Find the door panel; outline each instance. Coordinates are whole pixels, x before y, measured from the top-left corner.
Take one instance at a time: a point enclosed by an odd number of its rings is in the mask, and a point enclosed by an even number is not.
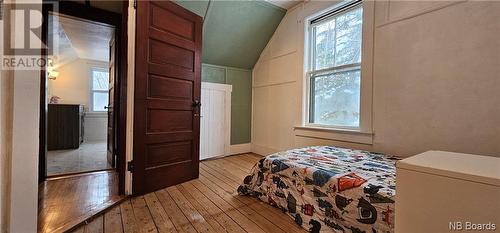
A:
[[[226,125],[225,114],[226,108],[225,101],[226,93],[220,90],[202,89],[202,99],[204,104],[201,110],[201,128],[200,132],[201,136],[200,155],[201,159],[216,157],[225,155],[225,135]]]
[[[162,109],[150,109],[147,118],[149,121],[147,133],[174,133],[179,131],[183,131],[192,132],[192,118],[193,112],[191,111],[168,110]]]
[[[199,169],[199,129],[200,125],[199,106],[201,83],[201,64],[202,18],[169,1],[138,1],[137,11],[135,92],[134,101],[134,150],[133,193],[137,195],[142,194],[197,178]]]
[[[150,60],[152,63],[163,64],[170,64],[175,65],[180,67],[178,68],[186,69],[190,71],[193,71],[194,52],[187,49],[177,47],[169,43],[163,43],[156,40],[150,40],[149,44],[150,46]]]
[[[152,7],[152,27],[163,31],[172,33],[176,35],[180,36],[192,41],[193,40],[193,36],[195,24],[192,20],[188,20],[178,16],[172,12],[164,9],[160,7]]]
[[[189,81],[172,78],[156,76],[151,74],[149,77],[149,97],[156,98],[173,98],[183,100],[183,99],[188,100],[192,99],[193,82]]]
[[[115,39],[114,35],[110,41],[109,72],[109,85],[108,102],[107,113],[108,111],[107,138],[107,160],[109,164],[113,167],[115,167],[115,149],[114,149],[116,145],[115,140],[115,126],[116,122],[115,115],[113,109],[115,98],[115,87],[116,71],[115,66],[116,68],[115,57],[116,52]]]
[[[181,141],[179,142],[175,142],[156,144],[149,145],[147,149],[146,159],[148,167],[160,166],[164,164],[186,161],[190,160],[190,153],[192,146],[192,141]],[[165,154],[169,154],[169,156],[164,156]]]

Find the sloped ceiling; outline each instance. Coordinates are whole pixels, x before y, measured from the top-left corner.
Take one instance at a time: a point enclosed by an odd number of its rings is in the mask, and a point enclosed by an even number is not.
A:
[[[104,61],[109,61],[109,44],[114,32],[114,28],[99,24],[90,23],[85,21],[77,20],[65,17],[59,17],[62,26],[73,47],[80,58]]]
[[[289,9],[297,5],[303,1],[304,0],[264,0],[272,4],[288,10]]]
[[[50,57],[54,62],[54,67],[56,68],[79,58],[106,62],[109,61],[109,43],[114,33],[115,28],[103,25],[61,16],[53,15],[49,15],[49,41],[53,41],[54,55]]]
[[[207,14],[204,20],[203,43],[202,59],[204,63],[248,69],[252,69],[264,48],[268,42],[287,10],[271,4],[265,1],[224,1],[212,0],[207,12],[208,1],[176,1],[176,3],[193,12],[203,17]]]

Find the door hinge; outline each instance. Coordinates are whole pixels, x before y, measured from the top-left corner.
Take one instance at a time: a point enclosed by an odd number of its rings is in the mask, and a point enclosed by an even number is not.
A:
[[[134,168],[134,164],[132,159],[131,162],[130,160],[127,164],[127,170],[131,172],[133,172]]]

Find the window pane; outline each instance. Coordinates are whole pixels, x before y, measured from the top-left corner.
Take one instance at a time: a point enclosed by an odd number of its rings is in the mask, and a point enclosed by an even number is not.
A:
[[[313,55],[313,70],[318,70],[343,65],[357,63],[361,63],[361,50],[362,28],[362,8],[359,7],[335,16],[328,20],[318,25],[314,26],[313,35],[314,48]]]
[[[315,66],[313,68],[314,70],[318,70],[330,67],[334,65],[335,56],[334,58],[335,44],[335,18],[333,20],[326,22],[315,27],[315,55],[314,62]]]
[[[93,70],[92,73],[92,81],[93,79],[92,85],[92,89],[95,90],[108,90],[109,88],[109,73],[108,71],[98,70]]]
[[[362,8],[358,8],[354,10],[347,12],[336,19],[336,25],[337,31],[336,31],[335,66],[357,63],[361,63],[361,56],[362,22]]]
[[[313,77],[311,80],[311,97],[313,101],[311,103],[311,110],[310,123],[339,126],[352,127],[359,127],[360,107],[360,69],[347,71],[334,74]]]
[[[108,93],[104,92],[94,92],[93,95],[93,111],[108,111],[103,107],[108,106]]]

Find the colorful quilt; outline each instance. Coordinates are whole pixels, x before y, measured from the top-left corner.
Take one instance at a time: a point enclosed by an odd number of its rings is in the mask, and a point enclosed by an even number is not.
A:
[[[395,161],[392,160],[381,154],[329,146],[319,146],[291,150],[272,154],[260,160],[254,167],[251,174],[244,179],[244,183],[238,188],[239,194],[253,196],[280,209],[294,219],[297,224],[311,232],[326,232],[381,233],[394,232]]]

